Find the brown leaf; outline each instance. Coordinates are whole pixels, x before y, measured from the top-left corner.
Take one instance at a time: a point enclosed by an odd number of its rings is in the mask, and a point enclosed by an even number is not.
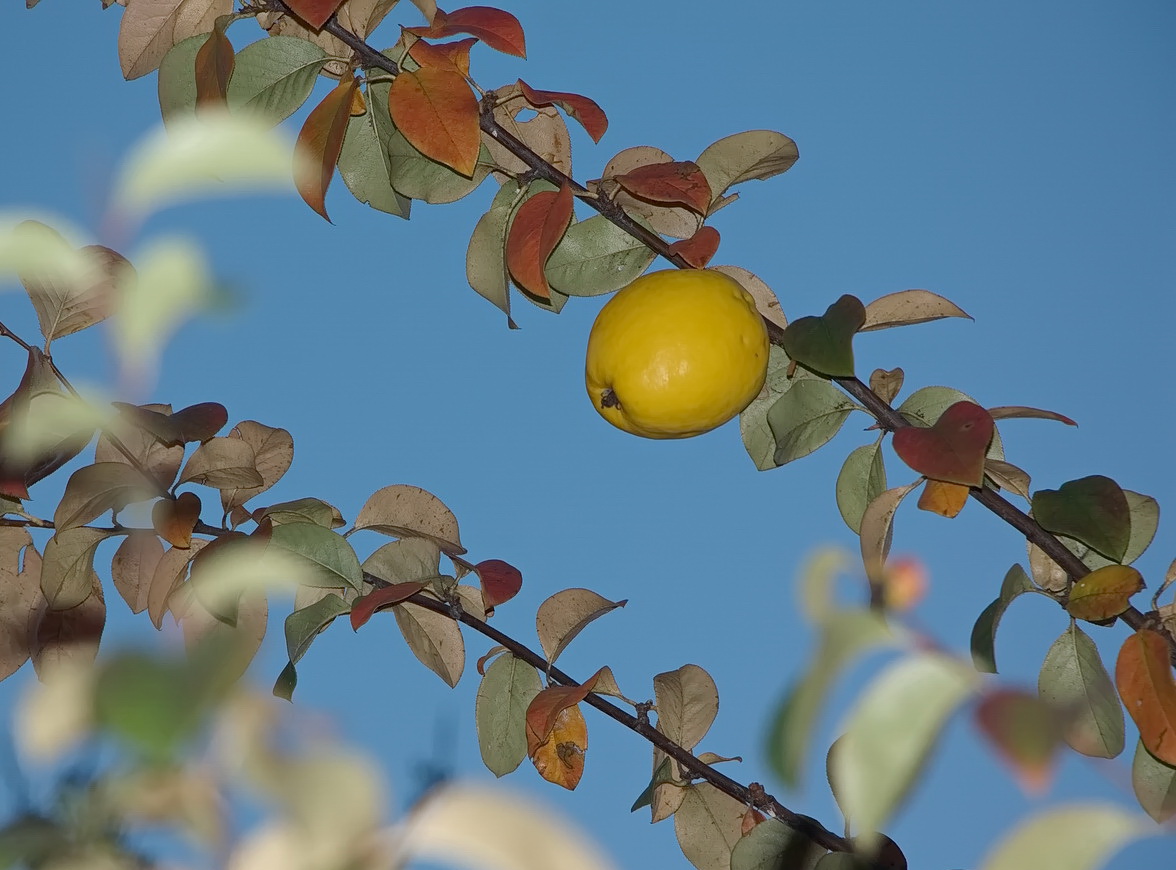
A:
[[[595,142],[599,141],[607,130],[608,122],[606,115],[597,103],[590,99],[579,94],[533,89],[519,78],[517,86],[533,108],[537,109],[553,105],[557,106],[580,123]]]
[[[1124,706],[1139,730],[1142,743],[1153,756],[1167,765],[1176,767],[1176,684],[1169,659],[1169,646],[1163,634],[1150,629],[1141,629],[1126,639],[1121,648],[1116,665],[1115,679]]]
[[[200,445],[189,458],[180,477],[180,483],[193,482],[220,489],[236,489],[262,486],[264,482],[256,467],[256,457],[252,446],[240,439],[227,437],[216,437]]]
[[[191,561],[197,553],[209,543],[206,539],[194,538],[188,549],[172,548],[166,551],[157,563],[148,593],[147,610],[153,625],[158,629],[162,629],[162,620],[168,609],[171,596],[184,582]]]
[[[1011,463],[989,458],[985,463],[985,474],[1000,487],[1015,493],[1026,499],[1031,497],[1030,492],[1031,478],[1027,472]]]
[[[410,649],[419,661],[439,676],[450,687],[455,687],[464,670],[465,658],[464,642],[459,625],[454,619],[408,602],[394,606],[393,612],[396,622]]]
[[[705,267],[716,252],[720,242],[719,232],[712,227],[702,226],[691,238],[673,243],[669,247],[671,252],[684,258],[691,267],[700,269]]]
[[[176,499],[167,498],[161,499],[153,505],[152,514],[153,526],[158,535],[175,547],[185,549],[190,546],[193,528],[200,518],[201,504],[199,497],[193,492],[182,492]]]
[[[967,486],[950,482],[928,479],[917,503],[919,509],[940,515],[949,518],[953,518],[959,514],[967,502],[970,490]]]
[[[46,668],[52,668],[66,661],[91,662],[96,658],[106,619],[106,610],[101,583],[97,574],[91,571],[91,592],[81,604],[66,610],[52,610],[45,604],[34,612],[30,624],[30,654],[37,676],[43,676]]]
[[[262,485],[257,487],[221,490],[222,508],[230,511],[273,486],[286,472],[292,464],[294,449],[292,437],[287,430],[268,426],[255,421],[247,420],[236,425],[227,437],[243,440],[254,449],[254,467],[262,479]]]
[[[210,31],[216,18],[232,12],[233,0],[138,0],[128,5],[122,16],[118,40],[118,53],[123,74],[128,80],[140,77],[156,69],[172,46],[189,37]]]
[[[225,25],[232,19],[220,18],[197,53],[195,60],[196,105],[198,109],[213,107],[223,109],[226,105],[228,84],[233,72],[235,61],[234,48],[225,33]]]
[[[138,407],[130,405],[119,406],[123,413],[112,427],[112,431],[122,445],[127,448],[139,466],[149,472],[164,490],[170,488],[175,479],[184,456],[183,445],[168,446],[148,429],[138,425],[138,420],[129,417],[126,409],[151,413],[155,416],[166,420],[171,411],[171,406],[162,404],[152,404]],[[95,462],[129,462],[122,452],[116,448],[107,436],[99,437],[95,454]]]
[[[112,532],[83,527],[58,530],[46,544],[40,578],[41,586],[49,607],[55,610],[67,610],[79,605],[91,594],[95,550]]]
[[[344,78],[310,113],[297,136],[296,147],[301,156],[295,163],[294,179],[297,190],[305,202],[325,219],[331,221],[325,209],[325,195],[334,173],[350,117],[354,95],[358,87],[358,80],[353,76]]]
[[[415,71],[403,71],[394,78],[389,90],[389,111],[394,124],[412,146],[426,156],[468,177],[474,175],[481,143],[478,102],[463,76],[455,70],[442,67],[424,66]]]
[[[757,310],[764,319],[778,326],[782,329],[787,327],[788,322],[782,310],[778,297],[764,281],[746,269],[738,266],[721,265],[709,267],[714,271],[720,272],[737,280],[755,301]]]
[[[108,511],[119,512],[128,504],[146,500],[160,494],[152,485],[151,481],[135,468],[125,463],[113,462],[103,462],[82,467],[71,475],[54,515],[54,524],[58,532],[85,525]]]
[[[457,518],[436,496],[418,487],[398,484],[381,488],[368,498],[355,520],[354,530],[369,529],[395,537],[422,537],[433,541],[447,554],[462,556],[467,550],[461,546]]]
[[[493,115],[498,124],[553,166],[566,174],[571,175],[571,140],[566,123],[557,110],[549,106],[534,107],[528,101],[521,87],[517,84],[503,87],[493,92]],[[528,171],[530,167],[490,136],[486,135],[483,139],[501,176],[503,172],[518,176]],[[526,112],[530,115],[532,108],[534,116],[524,121],[517,120],[520,114]]]
[[[155,571],[164,553],[163,547],[157,535],[149,531],[134,530],[125,538],[112,559],[111,574],[115,587],[133,613],[140,613],[148,607],[148,597]]]
[[[5,679],[17,671],[29,657],[29,623],[33,613],[46,605],[39,584],[40,560],[28,531],[17,527],[0,527],[0,680]],[[22,556],[24,564],[23,571],[21,566]]]
[[[902,368],[896,368],[889,370],[875,369],[871,374],[869,384],[871,390],[877,394],[890,405],[900,391],[904,381],[905,374]]]
[[[657,729],[685,749],[692,750],[704,737],[717,715],[719,704],[717,688],[712,677],[701,667],[688,663],[674,671],[657,674],[653,680],[658,716]]]
[[[565,647],[591,622],[616,609],[625,606],[627,600],[611,601],[590,590],[582,588],[572,588],[555,593],[540,604],[536,616],[536,627],[541,646],[549,663],[554,663]]]
[[[551,291],[544,270],[545,264],[566,231],[573,215],[573,195],[570,187],[565,185],[558,191],[543,191],[534,195],[520,206],[510,227],[506,247],[506,264],[513,280],[522,290],[533,296],[546,300],[551,298]]]
[[[526,56],[525,38],[520,22],[511,14],[497,8],[482,6],[472,6],[446,13],[438,9],[429,27],[404,28],[409,32],[420,37],[435,39],[442,39],[462,33],[470,34],[497,51],[523,58]]]
[[[712,200],[709,183],[697,164],[691,161],[672,161],[670,162],[649,164],[612,178],[631,194],[647,201],[665,205],[681,205],[704,217]]]
[[[995,419],[1032,418],[1053,420],[1072,426],[1078,426],[1074,420],[1062,414],[1046,410],[1023,406],[1000,406],[988,409],[991,416]]]
[[[866,305],[866,321],[860,329],[861,332],[922,323],[950,317],[960,317],[972,319],[967,313],[945,298],[929,291],[915,289],[888,294]]]
[[[113,311],[118,281],[125,271],[133,269],[122,255],[107,247],[92,244],[81,249],[88,257],[90,266],[88,280],[79,282],[63,281],[60,276],[35,275],[22,273],[20,278],[37,313],[39,324],[47,346],[55,339],[78,332],[107,318]]]
[[[556,719],[548,740],[538,747],[530,755],[537,772],[546,780],[570,790],[574,790],[583,775],[587,742],[586,722],[578,705],[563,709]]]

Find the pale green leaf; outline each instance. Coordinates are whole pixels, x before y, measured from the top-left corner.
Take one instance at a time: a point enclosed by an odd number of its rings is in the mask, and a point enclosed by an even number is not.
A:
[[[936,653],[914,653],[889,666],[866,687],[844,724],[844,734],[831,758],[831,782],[846,820],[868,840],[872,833],[882,829],[917,780],[951,713],[976,690],[980,682],[973,669],[950,657]]]
[[[343,537],[315,523],[306,522],[285,524],[275,527],[269,540],[269,549],[277,548],[297,557],[307,564],[307,575],[299,579],[304,585],[334,588],[349,586],[357,591],[362,589],[362,570],[354,550]]]
[[[275,35],[268,38],[251,43],[236,54],[234,68],[227,90],[227,103],[231,109],[251,112],[272,123],[277,123],[293,114],[307,99],[327,58],[322,48],[305,39]]]
[[[431,580],[439,575],[441,550],[435,541],[425,538],[406,538],[385,544],[370,555],[362,564],[363,571],[392,584],[416,581]]]
[[[1141,817],[1111,805],[1064,805],[1033,816],[1023,822],[991,851],[980,867],[983,870],[1097,870],[1117,851],[1132,840],[1155,833],[1155,828]]]
[[[1125,726],[1124,715],[1115,686],[1103,664],[1096,645],[1073,621],[1051,646],[1045,657],[1038,678],[1039,695],[1069,714],[1065,739],[1072,748],[1085,755],[1104,758],[1114,758],[1123,751],[1125,743]]]
[[[157,89],[162,118],[165,124],[170,125],[181,120],[189,120],[195,118],[196,91],[195,66],[196,56],[207,40],[207,34],[200,34],[177,42],[165,55],[159,67]]]
[[[1164,823],[1176,816],[1176,768],[1170,766],[1152,756],[1143,745],[1142,741],[1138,741],[1132,767],[1132,782],[1135,795],[1141,806],[1157,823]]]
[[[313,640],[338,616],[350,611],[350,606],[339,594],[329,593],[315,603],[293,612],[287,616],[284,625],[285,636],[290,664],[296,664],[309,648]]]
[[[552,286],[568,296],[594,296],[613,292],[626,286],[643,273],[657,256],[651,249],[618,227],[601,214],[570,226],[545,264],[544,272]]]
[[[388,83],[378,82],[367,87],[367,110],[364,114],[350,117],[337,164],[341,177],[356,199],[378,210],[404,218],[409,218],[411,200],[394,189],[390,180],[392,164],[387,145],[396,132],[388,111]]]
[[[836,483],[836,501],[843,519],[853,532],[860,534],[862,517],[868,505],[887,488],[886,474],[880,441],[857,448],[850,453],[843,464]]]
[[[769,350],[769,359],[765,384],[760,393],[740,415],[740,429],[745,448],[758,469],[762,471],[778,467],[779,463],[775,462],[776,443],[767,419],[768,412],[778,399],[800,382],[818,377],[802,367],[797,367],[790,377],[788,370],[791,363],[784,350],[773,344]]]
[[[526,756],[527,746],[525,719],[527,707],[542,688],[539,675],[535,668],[515,656],[508,654],[496,658],[487,669],[478,689],[475,714],[477,734],[481,756],[488,769],[499,777],[516,769]]]
[[[1020,565],[1013,565],[1005,575],[998,598],[988,605],[978,618],[973,626],[970,645],[973,662],[978,671],[988,673],[997,673],[995,654],[995,637],[999,623],[1006,609],[1013,600],[1022,594],[1029,592],[1041,592],[1033,583]]]
[[[823,847],[818,846],[784,823],[775,819],[767,819],[754,827],[736,843],[731,853],[730,870],[810,870],[825,852]]]
[[[466,277],[472,289],[507,315],[509,325],[513,325],[510,315],[509,281],[505,261],[505,245],[507,228],[512,210],[510,204],[493,207],[478,220],[471,235],[466,254]],[[512,181],[503,186],[514,186]]]
[[[488,175],[492,167],[492,158],[485,144],[481,146],[473,177],[469,178],[425,156],[411,145],[397,129],[388,139],[388,150],[391,166],[390,181],[395,190],[407,197],[435,204],[450,203],[462,198],[475,190]]]
[[[835,436],[855,406],[851,400],[829,382],[822,379],[812,379],[798,382],[774,403],[767,413],[767,421],[777,446],[772,459],[778,465],[782,465],[814,452]]]

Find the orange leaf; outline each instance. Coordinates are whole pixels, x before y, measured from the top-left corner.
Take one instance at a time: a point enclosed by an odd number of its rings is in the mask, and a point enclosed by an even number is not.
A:
[[[358,81],[353,77],[345,77],[309,114],[298,135],[296,146],[301,153],[301,159],[295,163],[295,182],[297,190],[307,204],[325,219],[330,220],[325,208],[325,195],[333,175],[350,117]]]
[[[705,216],[710,205],[712,194],[708,180],[696,163],[689,161],[678,161],[646,165],[612,178],[631,194],[647,201],[660,204],[681,205],[700,215]]]
[[[193,529],[200,517],[201,503],[199,497],[193,492],[183,492],[175,499],[161,499],[153,505],[152,514],[153,526],[158,535],[177,548],[186,549],[190,547]]]
[[[584,756],[587,746],[586,722],[578,706],[571,706],[561,711],[557,718],[549,740],[536,750],[531,757],[537,772],[545,779],[570,790],[576,787],[582,776],[584,768]]]
[[[393,122],[413,147],[426,156],[468,177],[473,177],[481,144],[478,103],[464,77],[454,69],[423,65],[419,70],[402,72],[394,78],[389,91],[389,109]]]
[[[420,37],[436,39],[446,38],[461,33],[467,33],[481,40],[495,50],[520,57],[526,57],[525,37],[520,22],[511,14],[493,7],[472,6],[445,13],[439,9],[431,24],[426,27],[404,28],[409,32]]]
[[[1169,659],[1169,647],[1164,635],[1150,629],[1141,629],[1126,639],[1120,650],[1116,665],[1116,683],[1125,708],[1137,726],[1144,747],[1157,759],[1170,766],[1176,766],[1176,684]]]
[[[579,686],[555,686],[544,689],[532,699],[526,713],[526,733],[528,745],[528,755],[533,758],[537,750],[549,741],[556,726],[558,718],[563,711],[580,703],[592,689],[604,668]]]
[[[967,501],[969,493],[969,487],[960,484],[928,479],[918,501],[918,508],[926,511],[935,513],[952,519],[960,513]]]
[[[425,584],[419,581],[411,581],[380,588],[355,600],[350,613],[350,619],[353,629],[357,631],[364,624],[379,610],[402,602],[423,589]]]
[[[415,41],[410,50],[410,56],[422,66],[430,66],[446,68],[451,67],[464,76],[468,76],[470,67],[470,50],[477,40],[472,37],[454,42],[434,45],[421,40]]]
[[[526,99],[532,106],[537,108],[555,105],[579,122],[595,142],[599,142],[608,127],[607,117],[598,104],[589,98],[577,94],[533,89],[520,79],[517,83]]]
[[[235,60],[234,49],[219,21],[197,53],[195,63],[196,107],[219,106],[223,107],[226,103],[227,87],[234,68]]]
[[[741,835],[745,836],[759,824],[766,820],[765,816],[753,807],[749,807],[745,813],[741,822]]]
[[[719,232],[710,226],[703,226],[691,237],[674,243],[669,246],[670,251],[683,257],[692,268],[704,268],[716,252],[720,241]]]
[[[558,191],[543,191],[534,195],[520,206],[511,225],[506,245],[506,263],[511,276],[520,288],[531,295],[543,299],[550,299],[550,289],[543,267],[567,229],[573,214],[573,195],[570,187],[565,185]]]
[[[1096,622],[1117,616],[1129,607],[1130,597],[1144,588],[1143,578],[1137,569],[1125,565],[1111,564],[1089,573],[1072,586],[1066,608],[1067,612],[1075,618]]]
[[[286,5],[294,15],[316,30],[320,30],[325,23],[345,0],[287,0]]]

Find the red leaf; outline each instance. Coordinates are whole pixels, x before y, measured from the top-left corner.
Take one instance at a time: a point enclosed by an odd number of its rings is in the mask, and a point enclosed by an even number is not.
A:
[[[555,686],[544,689],[532,699],[526,713],[526,733],[528,744],[528,755],[533,757],[536,750],[546,742],[556,724],[556,720],[562,711],[583,701],[604,669],[603,668],[579,686]]]
[[[589,98],[577,94],[551,91],[534,90],[519,78],[517,83],[528,103],[537,108],[556,105],[581,124],[595,142],[599,142],[607,129],[608,123],[607,117],[598,104]]]
[[[389,110],[394,124],[414,147],[424,155],[468,177],[473,177],[481,144],[478,103],[464,77],[454,69],[434,66],[423,66],[418,71],[403,71],[393,79],[389,92]]]
[[[357,80],[353,77],[345,77],[310,113],[299,133],[296,146],[301,155],[295,166],[295,183],[299,193],[307,204],[325,219],[330,220],[325,208],[325,195],[333,175],[350,117]]]
[[[573,214],[573,195],[570,187],[565,185],[558,191],[544,191],[534,195],[520,206],[511,225],[506,245],[506,263],[512,278],[523,291],[542,299],[550,299],[550,289],[544,271],[545,264],[567,229]]]
[[[488,611],[492,611],[494,607],[513,598],[521,590],[522,580],[521,571],[503,560],[489,559],[478,563],[473,567],[481,582],[483,602]]]
[[[647,201],[660,204],[681,205],[700,215],[705,216],[712,198],[709,182],[697,164],[691,161],[679,161],[646,165],[612,178],[631,194]]]
[[[234,49],[219,21],[210,33],[196,55],[195,63],[196,107],[217,106],[224,106],[226,102],[227,87],[234,68],[235,60]]]
[[[286,6],[300,19],[316,30],[320,30],[325,23],[345,0],[286,0]]]
[[[669,247],[670,251],[683,257],[691,267],[700,269],[705,267],[716,252],[720,241],[719,232],[710,226],[703,226],[690,238],[673,243]]]
[[[395,605],[407,599],[424,588],[425,584],[419,581],[412,581],[403,583],[394,584],[376,590],[355,600],[350,615],[350,619],[353,630],[357,630],[369,620],[378,610]]]
[[[971,402],[960,401],[947,408],[931,428],[911,426],[902,428],[894,433],[893,445],[900,458],[911,468],[929,478],[972,487],[982,487],[985,455],[994,433],[995,425],[991,416],[986,410]]]
[[[468,76],[470,67],[470,50],[477,40],[472,37],[458,41],[436,45],[418,39],[410,49],[410,56],[422,66],[429,66],[455,69],[464,76]]]
[[[409,32],[420,37],[435,39],[445,38],[461,33],[467,33],[481,40],[495,50],[520,57],[526,57],[525,37],[520,22],[510,13],[492,7],[472,6],[445,13],[439,9],[431,24],[426,27],[404,28]]]

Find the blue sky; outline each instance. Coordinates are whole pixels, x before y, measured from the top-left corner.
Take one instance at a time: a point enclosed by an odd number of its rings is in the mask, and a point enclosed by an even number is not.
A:
[[[573,129],[576,178],[593,179],[615,151],[647,143],[689,160],[714,140],[745,129],[775,128],[797,139],[802,159],[784,177],[743,185],[740,200],[712,220],[724,239],[714,262],[744,265],[774,287],[789,318],[816,313],[846,291],[866,300],[916,286],[944,294],[976,318],[861,335],[856,343],[859,372],[902,365],[908,387],[951,384],[987,405],[1032,404],[1074,416],[1080,428],[1016,420],[1001,425],[1009,458],[1032,473],[1036,489],[1099,472],[1172,508],[1176,492],[1171,455],[1176,188],[1176,58],[1170,46],[1176,11],[1166,3],[747,2],[731,8],[698,2],[557,4],[512,0],[529,39],[527,62],[475,49],[472,74],[486,88],[525,78],[533,87],[586,93],[607,111],[611,127],[599,147]],[[869,438],[859,414],[824,451],[784,468],[759,474],[742,449],[736,424],[684,442],[645,442],[609,428],[592,410],[582,388],[584,342],[600,300],[573,300],[558,318],[519,302],[516,332],[465,284],[467,237],[495,191],[491,181],[456,206],[419,206],[407,224],[357,204],[337,179],[328,198],[332,227],[290,195],[180,206],[153,218],[144,234],[178,230],[198,237],[234,293],[232,306],[186,326],[168,348],[157,388],[137,401],[224,402],[232,420],[255,419],[293,433],[296,461],[271,500],[318,495],[353,518],[369,493],[390,483],[414,483],[439,495],[455,513],[473,558],[504,558],[523,569],[524,592],[494,618],[501,629],[532,641],[534,608],[555,590],[580,585],[630,604],[588,628],[560,660],[565,670],[584,676],[609,663],[629,696],[648,697],[652,675],[693,661],[716,677],[721,714],[701,748],[746,759],[731,775],[764,782],[789,806],[839,827],[816,755],[803,792],[788,793],[768,774],[761,749],[770,709],[812,652],[811,635],[794,609],[794,576],[817,545],[857,548],[834,506],[833,487],[844,454]],[[33,205],[92,227],[116,160],[158,121],[154,75],[124,83],[115,52],[119,10],[48,0],[29,13],[9,3],[0,13],[6,135],[0,145],[0,206]],[[454,692],[414,661],[387,617],[355,635],[341,623],[321,637],[301,665],[297,702],[331,711],[341,733],[380,756],[399,798],[408,798],[438,728],[457,737],[441,743],[456,774],[485,779],[473,735],[474,659],[489,646],[467,635],[471,666]],[[958,716],[915,796],[889,830],[916,867],[972,867],[1010,824],[1050,801],[1103,798],[1130,805],[1129,756],[1104,764],[1069,755],[1044,799],[1027,799]],[[926,561],[933,586],[915,618],[947,647],[965,652],[971,624],[1026,549],[1015,533],[973,503],[953,522],[903,508],[894,547]],[[523,769],[506,781],[574,815],[622,866],[685,866],[669,827],[627,810],[649,775],[648,747],[639,738],[589,712],[590,749],[583,784],[570,796]],[[1048,602],[1019,600],[1003,622],[997,648],[1008,684],[1033,686],[1043,654],[1067,622]],[[64,371],[100,381],[109,357],[100,329],[54,346]],[[153,631],[110,594],[107,646],[152,641]],[[1153,590],[1176,551],[1176,533],[1165,515],[1155,542],[1138,564]],[[267,687],[285,660],[277,605],[253,677]],[[1132,845],[1110,867],[1159,866],[1172,838]],[[868,669],[859,669],[840,689],[821,725],[825,743]],[[33,334],[27,303],[16,293],[0,300],[1,319]],[[1125,632],[1119,627],[1090,629],[1110,662]],[[0,685],[0,708],[9,710],[28,670]],[[0,361],[17,381],[18,349],[0,347]],[[48,511],[54,492],[48,483],[33,505]],[[910,478],[891,460],[891,485]]]

